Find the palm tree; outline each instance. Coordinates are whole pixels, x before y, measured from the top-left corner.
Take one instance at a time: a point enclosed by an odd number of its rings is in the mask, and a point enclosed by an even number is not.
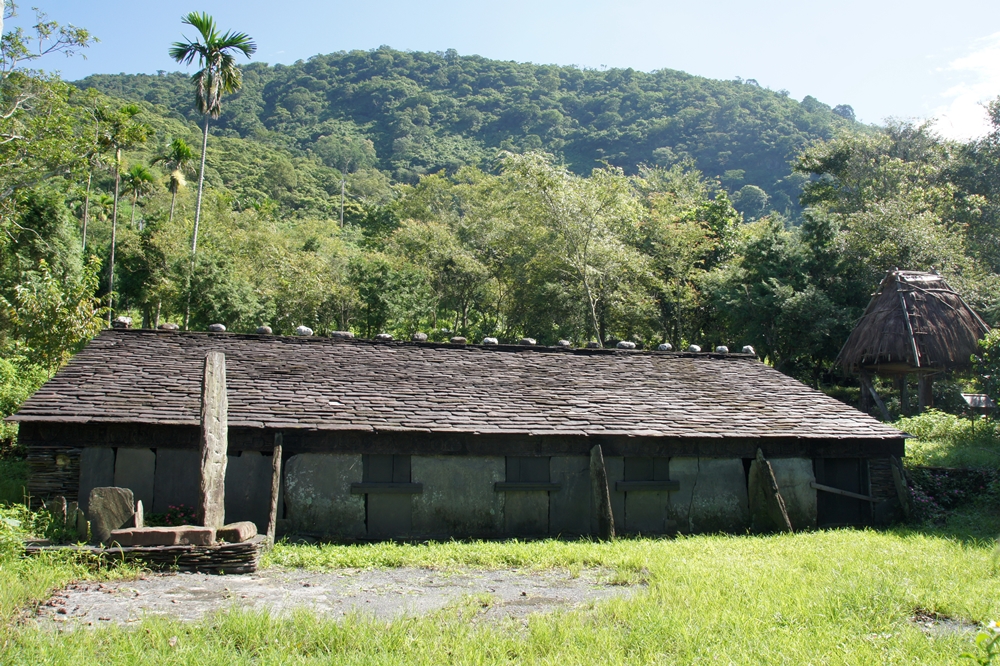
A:
[[[192,12],[182,19],[182,23],[192,26],[200,33],[201,41],[174,42],[168,54],[179,63],[189,65],[197,59],[200,70],[192,76],[198,109],[204,116],[202,150],[201,154],[194,226],[192,241],[192,271],[196,253],[203,191],[208,132],[210,119],[218,119],[221,112],[222,95],[240,90],[242,82],[241,72],[236,65],[234,52],[241,52],[249,59],[256,51],[256,45],[248,34],[230,31],[220,35],[214,19],[206,13]],[[185,327],[187,329],[189,304],[185,314]]]
[[[153,159],[152,164],[163,163],[170,171],[168,182],[168,188],[171,193],[171,202],[168,223],[172,222],[177,194],[186,184],[185,173],[189,168],[195,157],[193,152],[183,139],[173,139],[166,153],[160,155]]]
[[[97,115],[99,123],[98,143],[103,148],[113,153],[114,186],[112,217],[112,233],[109,262],[109,294],[108,325],[111,326],[114,288],[114,269],[118,207],[120,195],[122,155],[123,150],[144,142],[152,132],[152,128],[134,118],[141,113],[141,108],[134,104],[127,104],[114,110],[103,107],[98,110]]]
[[[149,168],[141,164],[135,164],[122,177],[124,186],[126,192],[131,194],[133,199],[130,226],[134,227],[135,223],[135,216],[137,205],[139,198],[144,196],[152,192],[156,183],[156,179],[152,172]]]

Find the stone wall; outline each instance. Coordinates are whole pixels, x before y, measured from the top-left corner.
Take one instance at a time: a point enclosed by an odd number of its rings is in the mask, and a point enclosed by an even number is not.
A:
[[[352,484],[365,482],[363,455],[351,453],[297,453],[285,459],[278,514],[284,532],[349,539],[536,536],[587,536],[596,531],[588,455],[555,455],[547,457],[548,487],[540,489],[497,488],[495,484],[508,481],[509,462],[506,457],[477,455],[404,456],[410,463],[409,489],[380,492],[352,489]],[[702,457],[651,458],[655,479],[677,482],[677,490],[652,488],[620,490],[617,483],[635,481],[635,459],[607,455],[605,459],[616,531],[620,534],[658,534],[710,532],[742,533],[751,526],[746,475],[743,459]],[[79,493],[84,505],[91,488],[113,484],[131,489],[149,513],[165,513],[170,505],[197,506],[198,451],[190,449],[91,446],[79,450]],[[270,500],[271,457],[259,451],[230,452],[226,484],[226,520],[251,520],[265,530]],[[815,528],[818,496],[809,483],[815,480],[811,458],[770,458],[795,530]]]

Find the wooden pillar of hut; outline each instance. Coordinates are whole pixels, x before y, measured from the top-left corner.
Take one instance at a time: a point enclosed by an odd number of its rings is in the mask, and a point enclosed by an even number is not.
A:
[[[859,377],[860,387],[860,392],[859,409],[866,414],[870,413],[873,403],[871,392],[869,388],[871,385],[871,379],[867,372],[862,370]]]
[[[904,373],[895,375],[895,383],[899,395],[901,416],[910,416],[910,408],[907,381],[908,375]]]
[[[922,374],[918,376],[918,410],[921,412],[934,406],[933,393],[933,375],[927,374]]]

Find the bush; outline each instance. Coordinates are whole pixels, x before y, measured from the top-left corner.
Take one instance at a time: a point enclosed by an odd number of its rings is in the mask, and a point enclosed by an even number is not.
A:
[[[900,419],[893,425],[915,437],[906,442],[906,458],[909,465],[980,468],[995,469],[1000,466],[1000,429],[997,422],[954,415],[931,409],[917,416]]]
[[[991,397],[994,403],[1000,405],[1000,329],[993,329],[986,337],[979,341],[980,350],[978,354],[973,357],[973,368],[977,376],[977,383],[982,391]]]

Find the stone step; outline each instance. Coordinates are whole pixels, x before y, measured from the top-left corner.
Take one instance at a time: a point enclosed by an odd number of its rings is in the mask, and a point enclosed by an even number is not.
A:
[[[219,541],[224,541],[230,543],[242,543],[250,540],[256,536],[258,532],[256,524],[250,521],[241,521],[225,525],[217,531],[216,535]]]
[[[163,546],[186,545],[211,545],[215,542],[216,532],[213,528],[186,525],[182,526],[131,528],[112,530],[108,542],[115,542],[122,546]]]

